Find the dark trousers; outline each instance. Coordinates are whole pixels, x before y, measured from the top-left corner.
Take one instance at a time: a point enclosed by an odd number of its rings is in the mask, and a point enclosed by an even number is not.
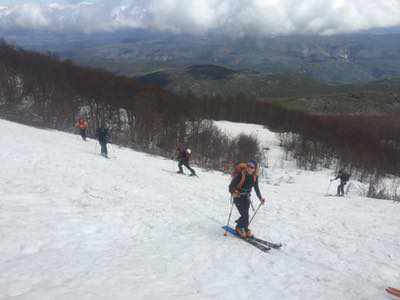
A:
[[[86,141],[86,129],[80,129],[80,134],[83,140]]]
[[[237,226],[246,230],[248,229],[249,223],[249,215],[250,201],[250,197],[246,195],[247,196],[243,196],[236,198],[234,198],[234,202],[239,212],[240,216],[240,217],[237,221],[236,219]]]
[[[107,143],[100,143],[101,149],[101,155],[102,155],[106,157],[107,157],[108,153],[107,148]]]
[[[182,173],[183,173],[183,169],[182,166],[184,166],[192,173],[190,174],[195,174],[195,172],[189,165],[189,161],[184,160],[180,160],[178,164],[179,172]]]
[[[337,189],[337,195],[342,196],[344,196],[344,186],[348,183],[345,181],[341,181]]]

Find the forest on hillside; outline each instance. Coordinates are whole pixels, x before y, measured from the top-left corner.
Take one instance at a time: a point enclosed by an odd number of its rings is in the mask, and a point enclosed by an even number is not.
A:
[[[107,125],[112,131],[113,142],[151,153],[169,157],[173,157],[177,143],[185,143],[192,148],[195,162],[206,168],[221,169],[228,163],[236,162],[252,157],[261,157],[258,143],[254,137],[244,136],[232,139],[214,127],[210,120],[226,120],[262,124],[281,134],[282,145],[296,160],[299,167],[313,170],[322,166],[327,167],[346,168],[363,180],[370,182],[370,196],[377,196],[377,185],[382,177],[389,175],[400,176],[400,119],[397,113],[376,114],[328,115],[292,110],[278,103],[256,100],[246,96],[223,98],[184,96],[175,95],[156,86],[143,85],[133,79],[113,74],[104,70],[77,66],[68,60],[61,60],[52,54],[41,54],[17,48],[1,42],[0,49],[0,117],[32,125],[73,132],[76,119],[84,115],[89,121],[89,133],[93,136],[100,125]]]
[[[0,46],[0,117],[31,125],[73,132],[76,120],[82,116],[88,119],[90,136],[94,137],[97,129],[101,126],[110,127],[112,135],[112,142],[154,154],[173,157],[179,143],[189,144],[194,153],[194,159],[202,168],[223,169],[227,162],[244,160],[248,157],[259,157],[260,150],[257,142],[254,138],[243,135],[235,139],[230,138],[216,128],[198,103],[198,99],[181,97],[169,93],[156,86],[144,86],[130,78],[115,75],[110,72],[98,69],[77,66],[68,60],[62,61],[52,54],[41,54],[17,48],[2,42]]]

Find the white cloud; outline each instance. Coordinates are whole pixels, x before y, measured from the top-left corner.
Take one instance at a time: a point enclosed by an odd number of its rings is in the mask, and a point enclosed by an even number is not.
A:
[[[28,4],[10,5],[5,9],[0,9],[0,27],[47,28],[55,30],[108,31],[126,27],[137,28],[150,28],[180,32],[199,33],[215,30],[223,31],[232,34],[256,33],[261,34],[281,34],[304,33],[330,34],[357,31],[378,27],[400,26],[400,0],[245,0],[99,0],[95,2],[85,2],[74,4],[59,3],[55,0],[53,4]]]

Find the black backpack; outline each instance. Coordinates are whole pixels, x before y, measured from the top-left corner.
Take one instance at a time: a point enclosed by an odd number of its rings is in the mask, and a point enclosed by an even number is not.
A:
[[[347,180],[348,182],[350,178],[350,174],[346,173],[343,173],[341,180],[342,178],[342,180],[347,182]]]

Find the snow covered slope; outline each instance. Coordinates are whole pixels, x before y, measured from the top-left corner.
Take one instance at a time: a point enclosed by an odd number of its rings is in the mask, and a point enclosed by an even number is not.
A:
[[[260,237],[284,243],[283,249],[264,253],[240,240],[224,236],[221,227],[226,221],[228,211],[227,176],[216,172],[199,171],[200,178],[175,175],[175,163],[165,159],[112,146],[110,160],[99,157],[95,141],[83,142],[76,136],[55,131],[35,129],[0,120],[0,299],[247,299],[385,299],[384,288],[388,285],[398,285],[400,281],[400,228],[400,207],[392,202],[354,197],[341,198],[323,197],[327,187],[328,174],[307,172],[291,169],[286,171],[291,180],[284,180],[272,174],[261,182],[261,188],[268,201],[255,220],[253,230]],[[286,174],[276,166],[270,172]]]

